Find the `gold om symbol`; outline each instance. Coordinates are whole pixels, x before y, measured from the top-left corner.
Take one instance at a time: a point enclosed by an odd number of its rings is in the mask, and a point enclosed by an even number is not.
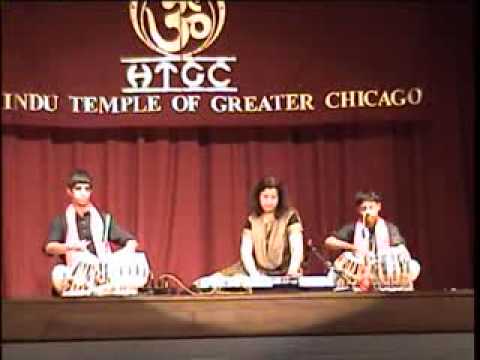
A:
[[[224,1],[208,1],[206,5],[210,13],[208,15],[202,12],[202,5],[197,1],[161,1],[162,8],[167,11],[164,17],[164,24],[166,28],[176,30],[176,36],[170,40],[165,39],[160,33],[157,24],[154,13],[144,0],[140,7],[137,1],[130,1],[130,17],[134,30],[144,44],[154,51],[164,55],[181,53],[185,48],[191,38],[198,40],[204,40],[197,48],[184,52],[183,55],[187,56],[199,53],[209,47],[218,36],[225,22],[226,8]]]

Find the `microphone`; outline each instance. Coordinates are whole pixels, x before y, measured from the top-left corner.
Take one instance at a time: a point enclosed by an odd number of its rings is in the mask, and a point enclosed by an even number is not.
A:
[[[368,228],[367,223],[367,222],[371,216],[371,214],[367,211],[362,214],[362,219],[364,228],[362,230],[362,234],[363,238],[365,238],[367,237],[367,233],[366,229]]]
[[[362,214],[362,221],[364,226],[367,227],[367,222],[370,217],[371,217],[371,214],[367,211],[363,213]]]

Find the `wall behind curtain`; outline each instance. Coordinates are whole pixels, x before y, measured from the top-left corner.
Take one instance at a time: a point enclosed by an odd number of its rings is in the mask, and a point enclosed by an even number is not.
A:
[[[384,216],[398,225],[412,253],[423,265],[418,289],[473,287],[474,204],[473,149],[472,19],[470,2],[363,2],[231,2],[225,31],[211,50],[210,56],[234,54],[240,57],[233,76],[243,95],[260,95],[295,90],[315,93],[321,103],[321,95],[332,89],[384,88],[413,84],[425,87],[425,101],[416,111],[406,108],[322,110],[307,114],[284,113],[258,114],[258,126],[220,127],[236,115],[197,114],[219,126],[161,127],[161,117],[158,127],[129,127],[84,129],[14,125],[16,120],[67,120],[73,115],[66,110],[53,114],[1,111],[8,122],[2,124],[2,297],[49,295],[49,277],[53,260],[42,253],[50,220],[68,205],[63,182],[73,167],[85,167],[95,178],[94,202],[102,209],[112,212],[119,224],[136,234],[156,273],[173,272],[187,282],[238,260],[240,231],[247,215],[249,190],[264,175],[276,175],[286,183],[291,204],[298,208],[304,223],[306,236],[320,246],[328,232],[353,219],[353,194],[360,188],[372,188],[384,194]],[[2,3],[2,91],[92,95],[117,95],[124,82],[124,70],[119,64],[120,55],[144,55],[148,52],[135,37],[128,22],[127,2],[23,3]],[[295,126],[297,119],[309,117],[310,126]],[[321,264],[313,258],[310,272],[322,271]],[[118,115],[126,122],[133,122],[139,115]],[[100,122],[115,121],[107,116],[98,116]],[[278,118],[285,126],[271,126]]]

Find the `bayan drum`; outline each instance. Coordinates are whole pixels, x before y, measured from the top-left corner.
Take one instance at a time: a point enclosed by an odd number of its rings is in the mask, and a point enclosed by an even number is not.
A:
[[[341,279],[345,281],[347,285],[355,285],[359,283],[365,271],[366,266],[365,259],[360,257],[355,256],[352,252],[344,252],[335,260],[334,265],[335,270],[339,273]]]

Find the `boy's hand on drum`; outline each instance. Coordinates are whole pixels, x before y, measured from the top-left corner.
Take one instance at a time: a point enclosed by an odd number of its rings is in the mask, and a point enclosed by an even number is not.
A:
[[[70,243],[66,245],[66,250],[69,251],[86,251],[88,246],[89,245],[91,241],[85,240],[78,240],[80,241],[75,241]]]
[[[354,255],[359,258],[365,258],[369,254],[368,250],[361,249],[356,247],[353,251]]]

